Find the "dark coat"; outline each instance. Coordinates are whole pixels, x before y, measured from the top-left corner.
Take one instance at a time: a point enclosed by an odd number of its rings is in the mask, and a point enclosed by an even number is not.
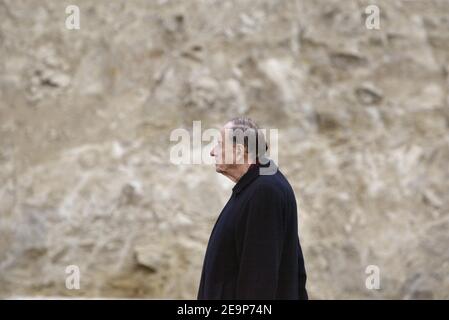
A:
[[[305,266],[298,235],[297,210],[294,192],[289,183],[279,170],[273,175],[259,175],[259,165],[252,165],[233,188],[232,195],[220,214],[212,231],[205,256],[197,299],[307,299]]]

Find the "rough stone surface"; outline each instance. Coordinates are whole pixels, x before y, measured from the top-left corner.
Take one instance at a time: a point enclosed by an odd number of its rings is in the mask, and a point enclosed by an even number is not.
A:
[[[162,0],[75,1],[81,11],[81,30],[65,29],[66,7],[74,1],[1,0],[0,11],[0,296],[146,297],[151,298],[195,298],[207,240],[216,217],[229,196],[232,184],[207,165],[175,165],[169,162],[170,132],[176,128],[192,129],[192,121],[201,119],[203,128],[216,126],[241,113],[253,117],[265,128],[279,128],[279,164],[296,191],[300,217],[300,232],[309,278],[308,287],[311,298],[406,298],[449,298],[449,0],[368,1],[364,0],[231,1],[225,0],[182,1]],[[365,28],[365,6],[376,3],[381,11],[380,31]],[[80,290],[68,290],[65,285],[67,265],[78,265],[81,272]],[[367,265],[377,265],[380,270],[380,290],[368,290],[365,285]]]

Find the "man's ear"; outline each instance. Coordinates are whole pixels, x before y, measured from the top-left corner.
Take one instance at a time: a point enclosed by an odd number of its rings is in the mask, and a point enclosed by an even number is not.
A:
[[[236,155],[236,164],[244,164],[245,162],[245,147],[241,144],[237,144],[235,145]]]

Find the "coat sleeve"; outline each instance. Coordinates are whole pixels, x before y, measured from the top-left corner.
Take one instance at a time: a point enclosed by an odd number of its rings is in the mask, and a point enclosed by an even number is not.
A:
[[[278,273],[279,269],[283,243],[283,201],[279,190],[272,186],[268,185],[262,185],[257,187],[253,196],[249,201],[248,208],[243,217],[242,223],[236,234],[236,244],[239,257],[238,261],[239,267],[236,289],[236,299],[275,299],[278,282]]]

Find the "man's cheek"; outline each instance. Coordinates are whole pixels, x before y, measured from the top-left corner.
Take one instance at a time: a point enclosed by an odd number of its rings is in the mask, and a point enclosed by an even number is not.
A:
[[[222,153],[220,152],[221,153],[217,153],[215,159],[215,160],[217,164],[221,164],[222,162]]]

